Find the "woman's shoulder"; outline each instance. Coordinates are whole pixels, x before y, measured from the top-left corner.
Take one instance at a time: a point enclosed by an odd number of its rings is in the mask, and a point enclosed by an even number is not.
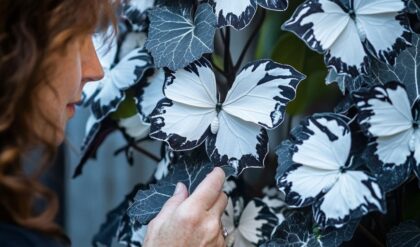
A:
[[[32,230],[22,227],[15,225],[10,224],[0,223],[0,247],[24,247],[28,246],[33,247],[63,247],[62,245],[47,236]]]

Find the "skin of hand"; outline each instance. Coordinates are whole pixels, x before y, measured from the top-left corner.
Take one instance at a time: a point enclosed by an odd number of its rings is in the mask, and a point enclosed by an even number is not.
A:
[[[143,246],[148,247],[168,246],[175,247],[226,247],[221,222],[221,217],[227,205],[227,196],[222,190],[225,179],[225,174],[221,168],[216,167],[198,186],[194,192],[189,196],[186,186],[182,183],[178,183],[173,196],[167,201],[159,214],[149,223],[145,241]]]

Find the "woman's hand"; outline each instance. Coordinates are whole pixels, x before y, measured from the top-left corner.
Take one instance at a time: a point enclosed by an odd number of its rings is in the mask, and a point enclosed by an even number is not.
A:
[[[217,167],[202,181],[190,197],[186,188],[182,183],[178,183],[174,194],[166,203],[157,217],[150,222],[148,228],[144,244],[147,247],[199,247],[210,246],[225,247],[225,243],[222,231],[221,217],[227,204],[227,196],[222,191],[225,175],[222,169]]]

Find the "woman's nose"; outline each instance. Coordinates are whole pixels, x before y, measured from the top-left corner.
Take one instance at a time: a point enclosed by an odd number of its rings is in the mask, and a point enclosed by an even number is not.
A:
[[[104,76],[104,71],[101,65],[96,52],[95,48],[93,44],[92,37],[88,37],[90,38],[87,40],[83,50],[82,51],[82,82],[86,83],[87,82],[96,81],[101,80]]]

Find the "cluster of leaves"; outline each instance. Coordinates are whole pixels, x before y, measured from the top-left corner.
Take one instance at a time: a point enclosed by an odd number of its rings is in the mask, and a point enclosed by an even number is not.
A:
[[[173,193],[177,182],[183,182],[191,193],[215,166],[221,166],[230,177],[224,185],[230,199],[222,220],[228,231],[227,246],[338,246],[350,239],[359,227],[376,244],[381,243],[359,222],[372,211],[387,212],[387,196],[420,175],[420,94],[419,69],[420,37],[417,33],[420,13],[417,1],[312,0],[290,3],[285,0],[132,0],[124,2],[120,14],[120,31],[109,46],[104,44],[103,36],[96,37],[96,45],[105,74],[104,80],[88,85],[84,90],[83,105],[90,108],[92,114],[87,123],[85,140],[82,145],[83,154],[74,176],[80,175],[87,160],[95,157],[99,146],[112,131],[120,130],[128,144],[116,151],[126,153],[128,163],[133,163],[132,150],[141,152],[158,163],[154,178],[148,185],[138,185],[115,210],[111,211],[93,243],[111,246],[114,240],[129,246],[141,246],[148,224],[159,212],[166,201]],[[278,186],[258,192],[259,197],[247,197],[244,193],[241,173],[247,168],[264,166],[268,152],[268,130],[277,128],[285,120],[286,110],[291,117],[301,114],[326,94],[335,82],[345,97],[333,113],[314,114],[305,118],[276,150],[278,167],[274,176]],[[230,29],[242,30],[254,20],[256,24],[237,61],[233,62],[230,49]],[[402,239],[418,239],[418,228],[412,223],[404,223],[389,233],[388,244],[393,247]],[[137,144],[146,140],[162,141],[161,157],[157,157]],[[257,57],[263,58],[241,66],[245,57],[258,33]],[[268,33],[280,35],[280,39],[265,38]],[[282,28],[289,33],[280,33],[279,20],[284,22]],[[215,49],[218,40],[223,49]],[[270,55],[275,61],[265,58]]]

